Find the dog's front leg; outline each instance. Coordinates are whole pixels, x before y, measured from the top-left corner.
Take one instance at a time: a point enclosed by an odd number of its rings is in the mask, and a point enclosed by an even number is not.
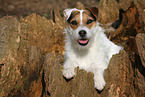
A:
[[[64,63],[63,68],[64,68],[63,71],[63,76],[68,79],[72,78],[75,74],[75,71],[76,65],[74,65],[74,63],[68,58],[67,58]]]
[[[101,91],[104,87],[106,83],[103,76],[104,71],[105,70],[100,68],[96,70],[95,69],[94,76],[94,87],[97,89]]]

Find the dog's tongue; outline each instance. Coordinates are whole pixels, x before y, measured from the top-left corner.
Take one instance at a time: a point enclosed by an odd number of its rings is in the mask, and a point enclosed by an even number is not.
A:
[[[88,39],[83,40],[81,39],[80,38],[79,43],[84,44],[86,44],[88,41]]]

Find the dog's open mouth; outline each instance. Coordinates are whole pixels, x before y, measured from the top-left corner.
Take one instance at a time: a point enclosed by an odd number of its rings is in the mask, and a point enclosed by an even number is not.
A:
[[[86,46],[88,44],[89,40],[87,39],[79,39],[78,42],[81,46]]]

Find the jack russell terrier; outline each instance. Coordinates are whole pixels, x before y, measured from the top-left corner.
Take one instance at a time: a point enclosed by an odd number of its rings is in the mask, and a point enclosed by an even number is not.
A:
[[[78,69],[83,69],[87,71],[88,72],[92,72],[94,75],[94,87],[99,90],[101,91],[104,87],[106,83],[103,76],[104,70],[107,69],[109,62],[109,61],[112,56],[113,55],[119,53],[119,52],[122,48],[123,47],[119,46],[116,45],[108,39],[104,33],[105,30],[100,26],[99,22],[97,22],[98,14],[98,8],[94,7],[90,8],[87,8],[83,10],[80,10],[75,8],[69,9],[65,9],[64,11],[64,15],[66,19],[67,23],[66,34],[65,55],[65,61],[63,65],[63,73],[64,77],[68,79],[72,78],[75,74],[75,68],[78,67],[80,68]]]

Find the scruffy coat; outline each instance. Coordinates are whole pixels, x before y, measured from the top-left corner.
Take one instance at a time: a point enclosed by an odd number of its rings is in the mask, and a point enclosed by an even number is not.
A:
[[[101,27],[100,27],[98,22],[95,23],[97,24],[90,29],[86,28],[85,28],[81,26],[74,30],[69,28],[68,26],[66,29],[66,35],[65,54],[65,61],[63,65],[63,69],[64,67],[63,73],[64,77],[68,78],[72,78],[75,74],[75,68],[78,67],[80,68],[78,69],[83,69],[87,71],[88,72],[92,72],[94,75],[94,87],[98,89],[98,90],[102,90],[104,87],[106,83],[104,79],[103,74],[104,70],[107,69],[110,59],[112,56],[113,55],[119,53],[119,52],[122,48],[121,47],[116,45],[108,39],[104,33],[104,29]],[[90,45],[84,46],[80,46],[75,40],[77,37],[75,33],[75,35],[71,34],[74,32],[76,33],[80,30],[82,30],[82,29],[87,31],[88,35],[89,39],[90,37],[89,44]],[[79,10],[75,8],[73,9],[67,9],[64,11],[66,19],[68,19],[72,12],[73,11],[79,11],[84,12],[81,10]]]

